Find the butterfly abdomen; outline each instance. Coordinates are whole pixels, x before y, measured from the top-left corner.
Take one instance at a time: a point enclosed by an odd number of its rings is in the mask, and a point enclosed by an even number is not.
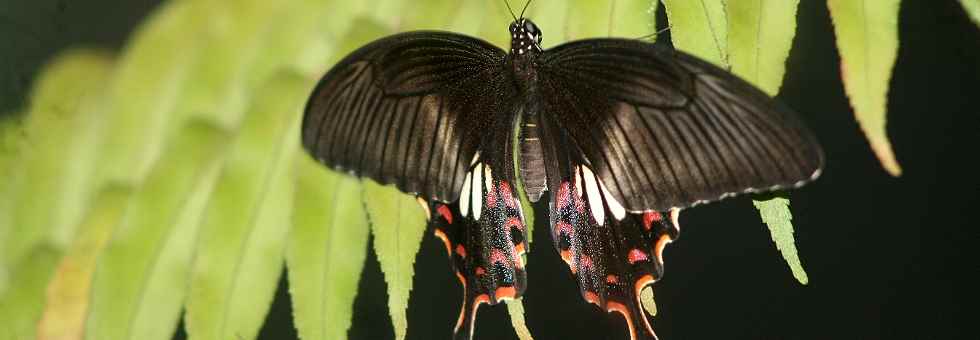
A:
[[[538,115],[534,113],[526,113],[522,120],[520,139],[520,154],[519,165],[520,173],[528,198],[532,201],[536,203],[547,187],[540,132],[538,125],[539,121]]]

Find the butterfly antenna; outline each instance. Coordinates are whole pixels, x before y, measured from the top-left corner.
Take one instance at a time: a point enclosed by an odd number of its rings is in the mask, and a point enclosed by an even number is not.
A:
[[[531,1],[532,0],[528,0],[525,5],[521,12],[520,17],[521,19],[525,18],[523,16]]]
[[[513,17],[515,22],[518,21],[517,17],[515,16],[513,11],[507,0],[504,0],[506,5],[509,12],[512,16]]]

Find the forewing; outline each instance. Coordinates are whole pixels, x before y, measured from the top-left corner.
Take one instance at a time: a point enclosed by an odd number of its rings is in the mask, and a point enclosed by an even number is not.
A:
[[[456,201],[466,171],[481,145],[502,138],[497,136],[481,137],[481,129],[495,125],[492,120],[507,111],[502,105],[510,94],[506,90],[504,73],[500,71],[505,55],[503,51],[481,40],[451,33],[426,31],[398,34],[375,41],[355,51],[341,61],[322,78],[314,90],[306,107],[302,130],[302,143],[309,153],[329,167],[373,179],[384,184],[394,184],[401,190],[444,202]]]
[[[755,87],[727,72],[687,54],[636,40],[592,39],[573,42],[545,51],[539,63],[543,112],[570,136],[569,146],[582,154],[584,165],[591,167],[611,195],[630,212],[663,211],[719,199],[745,192],[757,192],[798,186],[818,176],[823,160],[822,152],[814,137],[802,124],[794,112],[777,103]]]

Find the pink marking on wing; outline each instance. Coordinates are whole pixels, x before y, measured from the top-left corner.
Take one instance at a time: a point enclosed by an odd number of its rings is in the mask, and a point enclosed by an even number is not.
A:
[[[565,207],[569,204],[571,199],[570,190],[570,183],[566,181],[560,182],[560,185],[557,194],[557,207],[560,209]]]
[[[580,266],[584,268],[585,269],[590,271],[594,269],[594,265],[592,259],[588,256],[584,254],[580,256],[579,262]]]
[[[555,227],[555,231],[556,235],[560,235],[563,234],[571,238],[574,234],[574,230],[571,225],[565,222],[561,221],[560,221],[556,223]]]
[[[484,205],[489,208],[494,207],[496,206],[497,202],[497,194],[496,187],[488,187],[484,202]],[[492,186],[492,182],[491,180],[491,184]]]
[[[501,181],[499,186],[500,192],[506,206],[510,208],[517,209],[517,201],[514,196],[510,186],[507,181]]]
[[[453,224],[453,219],[452,214],[448,207],[449,206],[443,205],[445,204],[441,204],[437,207],[437,211],[449,224]]]
[[[662,220],[662,216],[659,212],[655,211],[651,211],[643,214],[643,224],[646,231],[651,230],[653,222],[658,222]]]
[[[643,261],[647,261],[648,257],[645,253],[638,249],[633,248],[629,253],[628,256],[628,261],[630,264],[634,264],[637,262]]]
[[[507,258],[503,251],[499,249],[493,249],[490,256],[489,261],[491,264],[500,263],[504,265],[507,265]]]

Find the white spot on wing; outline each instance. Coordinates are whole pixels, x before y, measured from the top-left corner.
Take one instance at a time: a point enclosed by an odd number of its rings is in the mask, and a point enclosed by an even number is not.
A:
[[[467,173],[464,182],[462,189],[460,193],[460,197],[459,201],[461,213],[462,216],[468,216],[469,210],[470,198],[472,194],[471,183],[471,173]]]
[[[601,180],[600,179],[599,184],[600,188],[608,206],[614,217],[617,221],[621,220],[625,217],[626,213],[625,207],[614,198],[609,192]]]
[[[600,226],[604,224],[604,209],[600,192],[595,176],[588,167],[582,167],[584,180],[585,180],[585,189],[587,193],[588,203],[593,216],[598,224]]]
[[[473,176],[473,180],[472,181],[473,187],[471,191],[472,196],[473,208],[473,215],[475,220],[479,220],[482,212],[483,201],[482,198],[482,187],[483,183],[482,176],[483,173],[482,164],[478,164],[472,172]]]
[[[492,177],[492,173],[491,168],[487,164],[483,165],[484,170],[484,174],[485,186],[486,187],[488,191],[493,190]]]
[[[579,198],[581,198],[583,194],[582,185],[582,179],[580,173],[580,167],[575,167],[574,171],[575,175],[575,189],[577,194]]]

